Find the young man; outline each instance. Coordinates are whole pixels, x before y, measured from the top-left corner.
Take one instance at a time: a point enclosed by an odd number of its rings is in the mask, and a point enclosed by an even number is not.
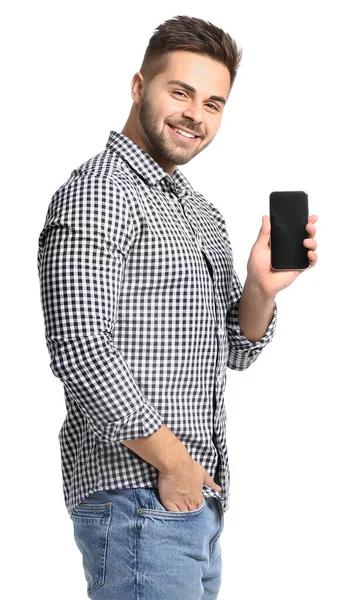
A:
[[[75,540],[82,553],[89,597],[97,599],[214,600],[221,583],[221,550],[219,540],[229,502],[229,470],[225,434],[226,417],[224,399],[226,368],[241,370],[248,368],[272,339],[276,321],[276,293],[291,284],[300,271],[274,272],[270,268],[269,217],[263,216],[261,229],[251,252],[244,288],[234,270],[232,251],[223,216],[216,207],[195,191],[176,165],[186,164],[211,143],[219,128],[241,57],[234,41],[220,29],[200,19],[180,16],[163,23],[152,36],[139,72],[132,77],[132,109],[122,132],[111,131],[105,150],[78,167],[53,196],[39,240],[38,264],[47,341],[53,373],[64,382],[67,415],[59,434],[65,502],[74,524]],[[315,216],[310,216],[305,244],[311,266],[316,263]]]

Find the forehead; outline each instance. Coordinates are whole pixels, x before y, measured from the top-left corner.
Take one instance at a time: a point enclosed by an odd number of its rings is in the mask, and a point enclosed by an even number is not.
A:
[[[166,70],[158,76],[162,84],[166,84],[171,80],[181,80],[195,88],[197,92],[210,95],[214,94],[221,95],[227,98],[229,94],[230,84],[230,73],[227,67],[222,63],[207,56],[187,51],[174,51],[169,54]]]

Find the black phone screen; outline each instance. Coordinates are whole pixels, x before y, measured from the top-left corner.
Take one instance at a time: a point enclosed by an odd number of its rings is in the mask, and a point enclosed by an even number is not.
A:
[[[274,270],[301,270],[306,269],[309,265],[307,254],[308,250],[303,244],[303,240],[308,237],[306,226],[308,222],[308,197],[306,193],[302,191],[275,191],[270,194],[270,214],[271,232],[270,236],[271,250],[271,265]]]

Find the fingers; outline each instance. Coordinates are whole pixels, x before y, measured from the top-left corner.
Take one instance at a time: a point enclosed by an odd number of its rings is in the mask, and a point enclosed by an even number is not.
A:
[[[314,225],[314,224],[318,219],[319,218],[315,215],[310,215],[308,218],[308,222],[306,226],[306,231],[308,232],[309,236],[310,237],[314,237],[316,233],[316,228]]]
[[[306,247],[311,249],[307,252],[307,254],[309,262],[309,268],[313,267],[317,263],[318,257],[315,251],[317,247],[317,243],[315,239],[309,238],[310,239],[305,239],[303,243]]]
[[[308,223],[306,226],[306,230],[309,236],[310,237],[314,237],[316,233],[316,227],[312,224]]]
[[[309,263],[309,268],[314,267],[318,260],[318,257],[316,253],[312,251],[307,252]]]
[[[308,218],[308,222],[306,226],[306,230],[308,234],[308,238],[304,239],[303,243],[305,247],[309,249],[307,253],[308,258],[309,262],[309,268],[313,267],[317,263],[318,257],[316,253],[317,246],[317,242],[315,239],[316,232],[316,228],[314,225],[318,219],[318,215],[310,215]]]
[[[209,486],[218,491],[221,491],[221,487],[217,484],[216,483],[212,477],[205,471],[204,478],[204,484]]]
[[[313,267],[317,263],[318,257],[316,253],[317,246],[317,242],[315,239],[316,232],[316,228],[314,224],[318,219],[318,215],[310,215],[308,218],[308,222],[306,226],[306,230],[308,234],[308,238],[304,239],[303,243],[305,247],[309,249],[307,254],[309,261],[309,268]]]
[[[307,238],[303,240],[303,242],[304,246],[310,250],[311,250],[314,252],[316,251],[317,247],[317,243],[316,239],[312,238]]]
[[[213,478],[209,478],[211,479],[211,484],[212,488],[218,491],[221,491],[221,486],[220,486],[215,482]]]
[[[258,234],[257,241],[262,242],[265,244],[267,244],[269,238],[270,232],[270,217],[266,215],[262,215],[262,224]]]

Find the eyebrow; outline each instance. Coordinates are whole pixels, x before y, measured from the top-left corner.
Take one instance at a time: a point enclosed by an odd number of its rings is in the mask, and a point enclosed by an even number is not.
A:
[[[173,84],[178,85],[182,87],[188,91],[195,93],[196,89],[190,85],[182,81],[178,80],[170,80],[172,81],[168,81],[168,85]],[[223,103],[225,106],[226,102],[226,99],[221,96],[213,95],[208,99],[210,100],[214,100]]]

